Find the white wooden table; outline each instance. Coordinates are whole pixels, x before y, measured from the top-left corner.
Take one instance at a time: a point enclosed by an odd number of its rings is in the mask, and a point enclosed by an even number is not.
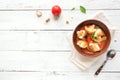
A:
[[[120,30],[119,25],[120,27],[120,0],[66,0],[0,0],[0,80],[119,80],[120,76],[120,58],[119,60],[120,54],[120,37],[119,39]],[[115,38],[112,43],[112,47],[110,48],[117,50],[117,54],[114,60],[109,61],[104,68],[101,73],[98,77],[94,77],[93,75],[96,69],[96,68],[86,71],[83,72],[74,65],[69,59],[69,58],[71,54],[71,49],[69,43],[66,38],[67,34],[73,31],[73,30],[79,22],[91,15],[99,11],[101,10],[105,13],[107,17],[112,23],[116,28]],[[60,17],[57,21],[55,20],[54,19],[51,13],[51,7],[56,4],[61,6],[62,10],[62,13]],[[85,6],[87,10],[86,14],[81,13],[79,9],[80,4],[81,5]],[[38,18],[36,15],[36,10],[37,10],[40,9],[42,13],[42,17]],[[50,18],[50,22],[46,23],[45,22],[46,18]],[[73,11],[69,10],[73,7],[77,8]],[[68,20],[70,24],[66,24],[66,20]]]

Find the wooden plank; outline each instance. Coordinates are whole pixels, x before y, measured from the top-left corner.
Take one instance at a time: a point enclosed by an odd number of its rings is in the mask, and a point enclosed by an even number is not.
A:
[[[83,72],[70,61],[71,52],[32,52],[16,51],[0,51],[0,72],[39,72],[52,71],[65,72],[63,71],[68,72],[79,72],[89,74],[93,74],[101,64],[103,60],[98,60],[96,64],[95,62],[94,65],[89,69]],[[106,73],[112,73],[110,74],[115,73],[120,73],[120,63],[116,63],[120,61],[119,60],[120,52],[117,52],[117,54],[115,58],[107,63],[103,70],[104,75]],[[103,57],[102,59],[104,59]]]
[[[25,72],[34,71],[32,72],[36,71],[34,72],[39,71],[37,72],[42,71],[63,71],[76,70],[78,69],[74,66],[75,65],[71,63],[69,59],[70,55],[70,53],[68,52],[30,52],[14,51],[1,51],[0,54],[0,70],[1,72],[6,71],[4,72],[9,71],[11,72],[12,70],[13,72],[16,71]]]
[[[13,80],[17,80],[15,79],[20,80],[75,80],[73,79],[77,80],[81,80],[79,79],[84,80],[90,79],[88,80],[95,80],[93,79],[98,80],[105,80],[103,79],[108,80],[119,80],[120,76],[118,75],[110,74],[106,74],[100,75],[97,77],[92,76],[94,75],[82,74],[78,72],[73,72],[75,73],[71,72],[45,72],[31,73],[30,72],[28,73],[20,72],[22,73],[15,72],[11,73],[7,72],[8,73],[4,72],[6,73],[0,73],[1,77],[0,75],[0,79],[5,80],[9,80],[7,79]]]
[[[74,0],[76,1],[70,0],[66,1],[62,0],[49,0],[51,1],[46,0],[42,1],[44,0],[33,0],[35,1],[31,0],[19,0],[21,1],[12,0],[12,2],[8,0],[4,1],[5,0],[0,0],[0,5],[1,3],[0,8],[4,9],[3,8],[7,9],[5,8],[12,8],[17,9],[15,8],[19,9],[18,8],[22,9],[31,8],[29,9],[34,8],[49,9],[51,9],[52,6],[57,4],[59,5],[64,9],[71,9],[72,7],[76,7],[78,10],[80,5],[84,5],[87,9],[120,9],[120,1],[118,0],[98,0],[100,1],[96,0]]]
[[[1,43],[0,47],[0,50],[4,51],[5,50],[29,50],[33,51],[31,50],[35,51],[40,50],[70,50],[70,47],[68,42],[66,36],[67,33],[63,31],[64,32],[55,31],[51,32],[53,31],[30,31],[31,32],[27,31],[1,31],[0,34],[0,45]]]
[[[49,52],[50,50],[53,51],[51,50],[56,51],[70,51],[71,49],[70,40],[68,40],[68,37],[72,37],[67,35],[70,34],[72,34],[72,31],[0,31],[0,51],[27,51],[27,50],[30,51],[28,50],[33,51],[42,51],[40,50],[44,51],[48,50]],[[120,46],[119,44],[118,46],[120,39],[119,37],[120,31],[116,31],[113,41],[111,43],[111,47],[110,45],[111,50],[113,47],[113,49],[120,50],[119,48]]]
[[[96,12],[98,12],[98,10],[87,10],[89,11],[85,14],[83,14],[79,11],[78,10],[74,11],[70,11],[70,10],[68,11],[64,10],[58,20],[55,20],[50,10],[44,11],[45,10],[40,11],[42,12],[42,17],[38,18],[36,15],[36,10],[32,10],[34,11],[0,11],[0,30],[26,30],[30,31],[29,30],[33,31],[42,30],[70,30],[74,29],[80,22],[86,19],[92,18],[90,17],[94,15],[95,15]],[[120,30],[119,26],[120,26],[119,22],[120,20],[120,10],[106,10],[102,11],[106,14],[106,16],[115,27]],[[50,22],[46,23],[46,21],[49,17],[50,18]],[[66,24],[66,21],[69,21],[69,24]]]

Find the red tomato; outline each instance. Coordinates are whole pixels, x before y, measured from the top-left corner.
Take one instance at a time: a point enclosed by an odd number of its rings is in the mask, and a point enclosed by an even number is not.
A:
[[[52,7],[52,14],[56,16],[59,16],[61,14],[61,10],[60,6],[56,5]]]
[[[76,40],[77,41],[81,40],[77,37]]]
[[[99,47],[102,49],[104,47],[105,41],[101,41],[100,43],[99,41]]]
[[[88,44],[94,41],[91,39],[91,35],[89,34],[87,34],[87,40]]]
[[[80,30],[85,30],[85,27],[81,27]]]

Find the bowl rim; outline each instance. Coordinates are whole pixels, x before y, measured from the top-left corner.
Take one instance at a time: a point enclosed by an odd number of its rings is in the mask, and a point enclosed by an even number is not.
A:
[[[111,35],[110,30],[107,25],[103,22],[99,20],[95,19],[87,19],[83,21],[78,24],[73,31],[72,36],[72,42],[75,49],[75,51],[76,49],[78,53],[84,56],[89,57],[97,57],[103,54],[104,52],[105,54],[105,50],[106,52],[109,47],[111,42]],[[86,54],[82,51],[79,50],[75,47],[77,46],[74,41],[74,36],[78,27],[81,27],[79,26],[85,22],[87,22],[88,21],[96,21],[105,26],[105,27],[107,31],[107,35],[110,35],[108,36],[109,40],[108,38],[106,45],[105,43],[105,48],[104,48],[99,52],[97,52],[97,54],[91,55]],[[103,30],[103,27],[102,29],[104,32],[106,34],[105,30]],[[88,24],[89,24],[89,23],[88,22]],[[94,23],[93,22],[93,24],[94,24]],[[101,28],[101,27],[100,26],[100,28]],[[98,53],[99,53],[100,54],[98,54]]]

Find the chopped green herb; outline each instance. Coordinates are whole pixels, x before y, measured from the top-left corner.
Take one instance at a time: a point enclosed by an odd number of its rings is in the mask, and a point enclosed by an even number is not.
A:
[[[95,38],[92,39],[97,43],[98,43],[98,40]]]
[[[98,29],[101,27],[97,26],[95,27]]]
[[[82,13],[86,13],[86,8],[82,6],[80,6],[80,10]]]
[[[70,9],[72,10],[71,11],[75,10],[75,7],[74,7]]]
[[[93,40],[95,32],[92,34],[91,35],[91,39]]]
[[[94,37],[95,33],[95,32],[91,35],[91,39],[96,42],[98,43],[98,40]]]
[[[89,50],[89,47],[87,45],[86,48],[87,49]]]

